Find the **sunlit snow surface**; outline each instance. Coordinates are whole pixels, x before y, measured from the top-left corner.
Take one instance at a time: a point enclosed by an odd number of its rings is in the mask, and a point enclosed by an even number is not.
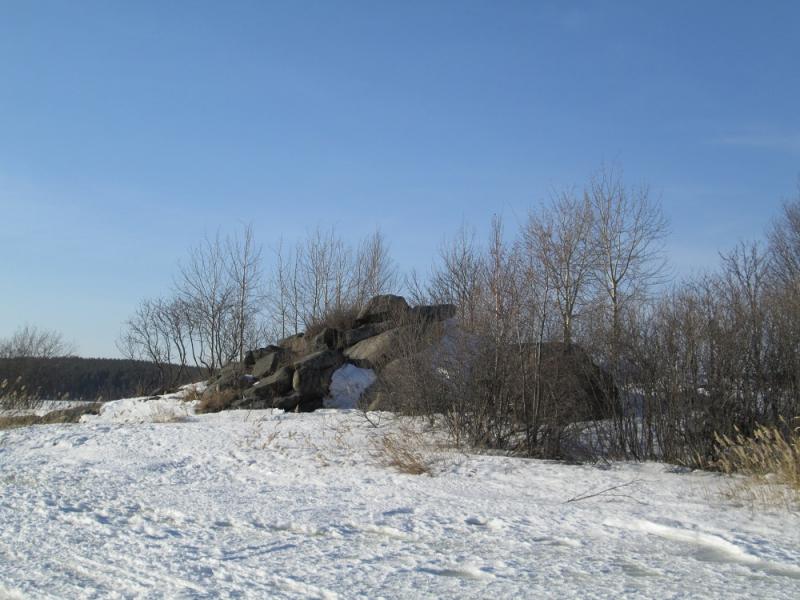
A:
[[[325,410],[310,414],[285,414],[279,411],[237,411],[194,417],[191,407],[173,398],[148,406],[144,400],[109,403],[102,414],[78,425],[46,425],[0,432],[0,598],[239,598],[567,598],[571,597],[800,598],[800,522],[786,512],[753,513],[746,507],[732,507],[715,494],[722,479],[712,474],[680,472],[661,464],[618,464],[606,469],[430,449],[434,476],[405,475],[383,465],[373,441],[398,427],[399,422],[383,414],[376,428],[355,411]],[[566,501],[621,484],[626,486],[582,501]]]

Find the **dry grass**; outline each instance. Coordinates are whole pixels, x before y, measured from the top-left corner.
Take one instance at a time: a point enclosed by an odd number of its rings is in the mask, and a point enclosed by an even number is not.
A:
[[[341,307],[336,309],[331,309],[322,316],[308,324],[305,332],[304,339],[311,340],[325,328],[330,328],[342,331],[346,331],[355,327],[356,320],[359,310],[355,307]]]
[[[228,408],[234,401],[240,397],[240,393],[232,389],[219,391],[207,390],[202,396],[195,408],[196,414],[219,412]]]
[[[738,432],[731,437],[724,435],[715,435],[717,457],[711,466],[725,473],[744,476],[732,481],[726,493],[733,499],[745,501],[754,506],[768,507],[777,506],[784,506],[790,509],[800,509],[800,426],[787,427],[787,434],[775,427],[759,426],[750,437]]]
[[[32,415],[20,415],[0,416],[0,430],[34,425],[45,424],[78,423],[82,415],[89,414],[99,414],[100,403],[93,403],[70,408],[52,411],[42,416]]]
[[[400,424],[391,431],[374,436],[371,441],[374,456],[378,463],[402,473],[414,475],[434,475],[434,468],[440,459],[435,450],[433,442],[424,432],[407,424]]]
[[[0,430],[12,429],[20,427],[24,427],[41,423],[41,417],[34,415],[14,415],[12,416],[0,416]]]
[[[38,408],[42,405],[42,399],[38,394],[26,388],[22,381],[21,375],[16,381],[10,381],[7,379],[0,380],[0,410],[12,411],[15,410],[30,410]]]

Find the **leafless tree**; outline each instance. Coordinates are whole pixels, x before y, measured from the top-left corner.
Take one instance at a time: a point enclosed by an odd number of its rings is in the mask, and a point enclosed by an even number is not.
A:
[[[61,333],[55,330],[42,329],[26,324],[15,331],[10,338],[0,340],[0,358],[34,357],[39,358],[50,358],[69,355],[75,352],[75,345],[66,341]]]
[[[246,351],[258,344],[262,332],[258,323],[264,300],[263,280],[261,268],[261,248],[255,244],[252,225],[246,225],[241,235],[226,239],[227,263],[228,276],[233,282],[233,304],[235,328],[236,332],[234,341],[238,354],[238,360],[242,363]]]
[[[618,355],[622,324],[621,320],[624,309],[636,299],[644,299],[653,284],[659,281],[666,267],[663,242],[669,228],[659,203],[653,200],[649,189],[645,186],[636,188],[626,187],[618,171],[604,168],[592,178],[588,193],[593,213],[592,223],[593,227],[592,238],[596,253],[597,281],[606,298],[606,302],[610,313],[612,354]]]
[[[564,345],[570,345],[573,340],[574,322],[587,298],[592,275],[596,267],[596,248],[592,239],[593,217],[591,205],[587,197],[578,198],[573,191],[564,191],[554,197],[549,206],[543,208],[539,214],[531,214],[525,233],[528,245],[532,248],[550,284],[561,321]]]
[[[199,245],[191,249],[187,261],[179,265],[179,273],[176,283],[178,296],[187,308],[187,317],[191,323],[194,345],[193,352],[199,366],[203,367],[211,374],[235,358],[238,353],[236,326],[234,319],[236,299],[236,287],[230,276],[229,257],[225,243],[218,232],[213,238],[206,237]]]
[[[474,327],[477,321],[481,301],[483,265],[482,258],[476,242],[474,230],[462,224],[452,240],[445,241],[441,247],[439,256],[441,264],[434,269],[429,286],[429,296],[439,302],[453,303],[458,307],[460,320],[468,328]]]
[[[800,191],[797,200],[785,203],[780,217],[774,221],[768,233],[769,250],[771,261],[771,273],[774,279],[787,288],[794,290],[796,294],[800,295]]]
[[[352,283],[356,295],[355,304],[359,307],[374,296],[396,291],[398,287],[398,278],[397,269],[391,257],[389,246],[382,232],[377,228],[371,235],[362,240],[356,253],[355,262],[353,266]]]
[[[188,363],[189,353],[188,346],[191,340],[183,305],[180,299],[166,300],[162,299],[150,300],[141,301],[134,313],[125,323],[122,334],[117,342],[117,346],[123,356],[135,360],[143,360],[153,363],[159,374],[158,388],[163,389],[168,388],[183,378]]]

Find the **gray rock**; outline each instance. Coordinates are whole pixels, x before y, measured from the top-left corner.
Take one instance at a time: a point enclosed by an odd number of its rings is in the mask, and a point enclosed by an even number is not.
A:
[[[275,398],[272,403],[272,408],[282,409],[288,412],[297,409],[303,399],[300,393],[295,392],[285,396]]]
[[[288,360],[289,356],[289,351],[278,346],[270,346],[271,350],[263,354],[253,366],[252,371],[252,375],[257,379],[261,379],[269,376],[276,372],[279,367],[284,365]]]
[[[402,319],[407,314],[409,307],[405,299],[400,296],[388,294],[373,297],[361,310],[358,315],[356,321],[358,325]]]
[[[244,397],[247,399],[270,399],[287,394],[292,388],[293,369],[289,366],[285,366],[280,368],[270,376],[260,381],[245,392]]]
[[[328,350],[317,352],[305,357],[294,364],[295,369],[292,384],[293,389],[309,400],[323,397],[328,393],[332,373],[344,363],[344,357],[340,352]]]
[[[244,369],[242,365],[238,363],[231,363],[220,370],[216,378],[211,381],[204,394],[223,391],[231,389],[238,390],[252,385],[252,380],[244,373]]]
[[[246,369],[252,367],[256,363],[262,358],[271,352],[272,352],[278,347],[273,345],[266,346],[268,347],[250,350],[245,354],[244,365]]]
[[[314,337],[310,345],[311,351],[334,350],[339,349],[343,346],[344,338],[341,332],[334,328],[326,327]]]
[[[391,329],[380,334],[363,340],[345,350],[344,354],[348,361],[359,367],[377,370],[397,356],[401,350],[403,334],[407,331],[405,327]]]
[[[354,345],[368,338],[378,335],[392,328],[392,324],[387,321],[382,323],[369,323],[353,329],[343,332],[342,337],[343,339],[342,346],[346,348]]]

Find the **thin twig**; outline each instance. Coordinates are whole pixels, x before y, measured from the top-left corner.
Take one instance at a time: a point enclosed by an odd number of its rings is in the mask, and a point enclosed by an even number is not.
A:
[[[624,483],[609,487],[593,493],[586,493],[582,495],[575,496],[565,501],[565,503],[577,502],[599,496],[615,490],[642,482],[638,478]],[[625,497],[630,498],[630,496],[617,494],[614,494],[613,497]]]

